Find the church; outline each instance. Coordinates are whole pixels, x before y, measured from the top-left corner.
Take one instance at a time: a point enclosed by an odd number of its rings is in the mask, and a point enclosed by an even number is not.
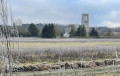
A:
[[[87,35],[88,38],[89,34],[89,14],[82,14],[81,22],[82,24],[81,25],[77,24],[72,24],[68,25],[68,26],[65,30],[64,38],[65,37],[69,37],[70,35],[69,34],[72,28],[74,28],[76,31],[78,27],[81,26],[85,26]]]

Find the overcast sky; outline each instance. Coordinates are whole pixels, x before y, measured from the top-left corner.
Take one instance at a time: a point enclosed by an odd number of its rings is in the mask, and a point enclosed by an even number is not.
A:
[[[90,26],[103,26],[116,27],[120,26],[120,0],[8,0],[8,4],[11,6],[13,11],[14,17],[14,18],[18,19],[16,18],[22,19],[23,23],[50,23],[67,24],[81,24],[81,17],[82,13],[88,13],[90,17]]]

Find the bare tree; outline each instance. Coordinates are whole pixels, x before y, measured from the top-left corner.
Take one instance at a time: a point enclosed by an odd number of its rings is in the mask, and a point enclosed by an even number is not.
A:
[[[13,68],[13,62],[12,51],[15,49],[14,44],[15,40],[14,42],[14,37],[18,37],[19,36],[16,25],[15,24],[12,14],[12,10],[10,8],[11,16],[11,24],[9,27],[8,23],[9,19],[8,18],[8,9],[7,2],[4,0],[0,0],[0,19],[2,23],[1,22],[2,25],[0,29],[1,33],[0,32],[1,37],[0,35],[1,39],[1,46],[2,54],[1,52],[2,56],[1,55],[3,63],[2,65],[4,65],[0,68],[2,68],[1,71],[1,76],[12,76]],[[13,42],[11,39],[13,35]]]

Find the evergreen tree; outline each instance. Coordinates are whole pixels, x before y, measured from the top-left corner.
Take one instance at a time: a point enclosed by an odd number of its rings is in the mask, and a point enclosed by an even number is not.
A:
[[[55,38],[56,37],[55,34],[55,28],[53,24],[49,24],[49,31],[48,35],[49,33],[49,38]]]
[[[42,34],[43,39],[44,38],[48,38],[48,32],[49,34],[48,29],[49,31],[48,25],[46,25],[43,27]]]
[[[53,24],[46,24],[43,29],[42,32],[42,37],[45,38],[55,38],[56,37],[55,34],[55,29]]]
[[[82,28],[82,32],[81,30],[82,34],[81,32],[83,38],[84,37],[86,36],[86,29],[84,25]]]
[[[70,33],[70,37],[74,37],[75,35],[75,30],[73,29],[71,29]]]
[[[99,35],[97,31],[96,32],[95,28],[92,28],[91,33],[90,31],[90,36],[93,37],[98,37]]]
[[[30,34],[30,36],[37,37],[39,33],[39,31],[37,27],[32,23],[31,25],[30,23],[30,27],[29,25],[28,30]]]
[[[76,32],[75,35],[76,36],[80,36],[81,38],[82,34],[82,26],[79,26],[79,27]]]

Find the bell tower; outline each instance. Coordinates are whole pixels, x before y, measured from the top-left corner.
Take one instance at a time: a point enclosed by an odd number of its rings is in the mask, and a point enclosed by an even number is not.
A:
[[[88,38],[89,35],[89,15],[87,14],[82,14],[82,26],[85,26],[87,35]]]

